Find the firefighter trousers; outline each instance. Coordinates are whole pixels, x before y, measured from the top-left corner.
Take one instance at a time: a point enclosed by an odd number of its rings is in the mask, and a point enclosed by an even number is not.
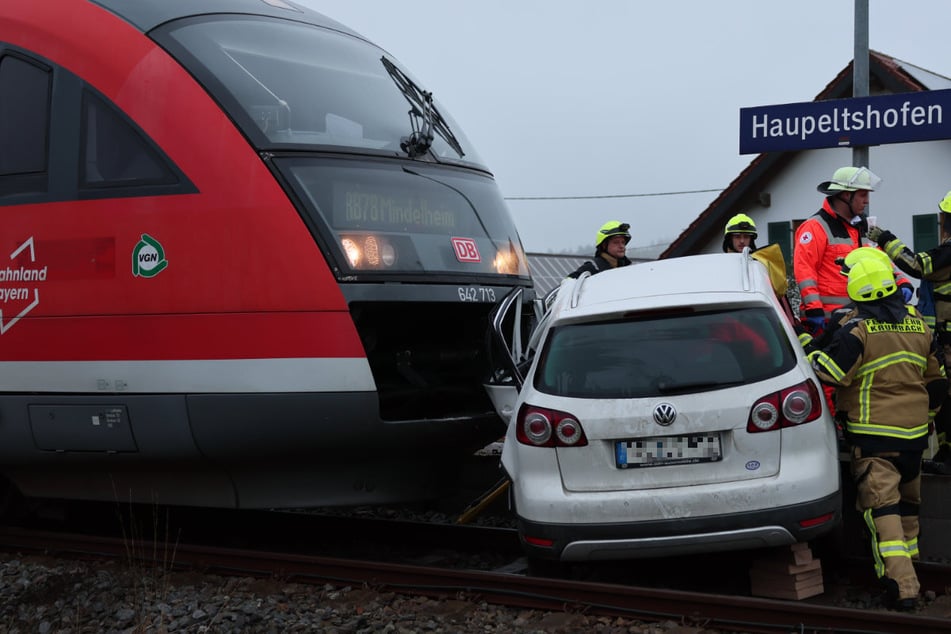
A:
[[[897,599],[917,598],[920,587],[912,561],[918,558],[918,548],[920,492],[920,473],[921,451],[881,452],[866,455],[858,448],[852,448],[851,472],[857,488],[857,508],[862,514],[866,528],[870,534],[873,559],[877,577],[897,583]]]

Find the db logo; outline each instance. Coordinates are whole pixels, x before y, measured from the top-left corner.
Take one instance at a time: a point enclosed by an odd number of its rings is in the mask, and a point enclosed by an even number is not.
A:
[[[474,240],[469,238],[452,237],[451,240],[457,260],[461,262],[480,262],[481,258],[476,244]]]

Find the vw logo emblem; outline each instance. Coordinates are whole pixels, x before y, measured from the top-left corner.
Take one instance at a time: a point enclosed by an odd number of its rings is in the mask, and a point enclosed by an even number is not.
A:
[[[653,418],[656,423],[663,426],[668,426],[674,422],[677,416],[676,408],[671,403],[661,403],[654,408],[653,414]]]

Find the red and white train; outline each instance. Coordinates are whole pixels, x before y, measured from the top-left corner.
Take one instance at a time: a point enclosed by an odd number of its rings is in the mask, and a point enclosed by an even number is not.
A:
[[[532,287],[520,238],[492,175],[452,120],[388,53],[340,24],[289,0],[12,0],[0,3],[0,477],[6,494],[234,508],[258,508],[392,502],[438,495],[463,454],[502,435],[504,429],[481,385],[490,367],[485,336],[491,308],[514,287]]]

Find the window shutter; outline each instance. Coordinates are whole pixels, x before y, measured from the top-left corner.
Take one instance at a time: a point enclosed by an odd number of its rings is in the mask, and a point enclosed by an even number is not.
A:
[[[792,230],[790,221],[768,223],[768,244],[779,244],[787,267],[791,267],[792,263]]]
[[[933,213],[915,215],[912,217],[913,225],[913,249],[916,253],[926,251],[937,246],[939,242],[939,238],[936,214]]]

